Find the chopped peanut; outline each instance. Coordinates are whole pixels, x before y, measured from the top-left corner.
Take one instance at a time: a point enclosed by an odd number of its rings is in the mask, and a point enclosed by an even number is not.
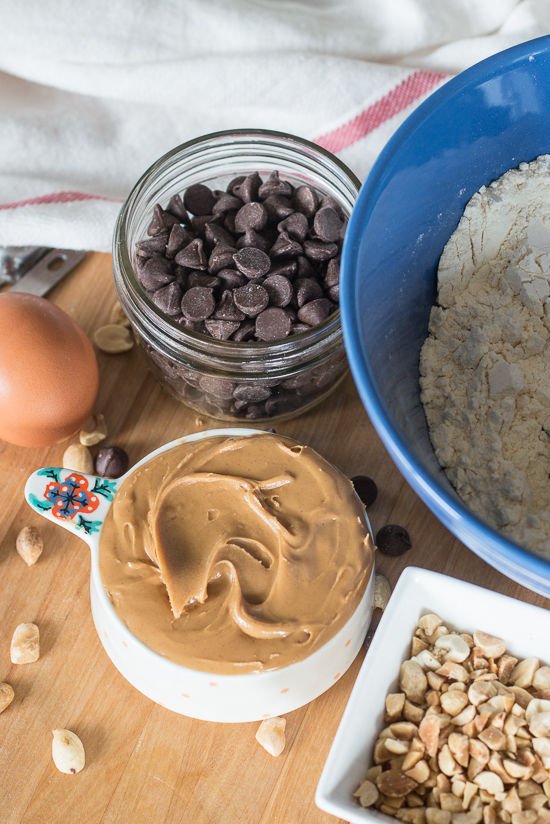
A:
[[[550,824],[550,665],[542,665],[538,658],[519,659],[507,653],[505,640],[479,630],[469,633],[450,630],[436,614],[428,613],[420,618],[411,646],[411,658],[402,663],[399,676],[399,691],[386,697],[385,720],[388,725],[379,735],[374,748],[374,762],[355,794],[358,803],[399,819],[406,824]]]

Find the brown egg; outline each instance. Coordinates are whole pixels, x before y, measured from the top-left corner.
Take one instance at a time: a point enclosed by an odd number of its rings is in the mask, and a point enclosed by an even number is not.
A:
[[[32,447],[52,445],[72,435],[82,427],[92,411],[99,387],[99,374],[96,358],[91,344],[82,330],[71,317],[58,307],[43,298],[22,293],[6,292],[0,295],[0,438],[16,445]]]

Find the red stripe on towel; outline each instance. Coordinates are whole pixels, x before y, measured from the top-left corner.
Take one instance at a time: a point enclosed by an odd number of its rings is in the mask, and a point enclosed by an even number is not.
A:
[[[112,198],[73,191],[63,191],[59,192],[55,192],[41,196],[6,204],[0,204],[0,210],[9,209],[14,209],[31,205],[69,203],[78,201],[93,200],[98,200],[116,202],[122,202],[124,201]]]
[[[341,151],[365,136],[403,110],[447,77],[447,75],[433,72],[421,71],[412,74],[387,94],[344,125],[315,139],[315,143],[334,153]]]

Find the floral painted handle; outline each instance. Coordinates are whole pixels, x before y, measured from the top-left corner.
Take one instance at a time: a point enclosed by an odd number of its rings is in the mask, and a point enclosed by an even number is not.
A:
[[[95,533],[99,533],[122,478],[113,480],[56,467],[47,467],[34,472],[28,479],[25,489],[26,500],[35,511],[88,541]]]

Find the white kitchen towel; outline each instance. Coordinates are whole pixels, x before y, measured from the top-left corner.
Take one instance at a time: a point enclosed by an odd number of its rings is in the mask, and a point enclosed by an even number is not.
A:
[[[100,0],[76,5],[70,0],[0,0],[0,245],[38,245],[110,251],[115,217],[135,181],[161,154],[190,139],[220,129],[255,127],[285,131],[313,140],[336,153],[362,180],[390,136],[417,104],[452,75],[502,49],[550,32],[549,0],[162,0]]]

